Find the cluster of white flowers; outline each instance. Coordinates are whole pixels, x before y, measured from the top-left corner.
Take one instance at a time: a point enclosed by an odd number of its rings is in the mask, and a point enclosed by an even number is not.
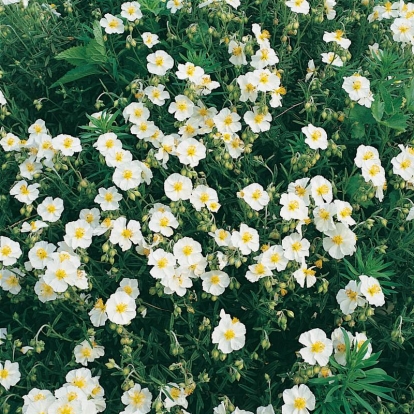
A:
[[[340,289],[336,297],[341,310],[345,315],[349,315],[353,313],[358,306],[364,306],[367,302],[371,305],[377,306],[381,306],[385,304],[385,298],[379,281],[374,277],[363,275],[359,275],[360,282],[358,284],[356,281],[352,280],[346,285],[344,289]]]
[[[103,388],[99,383],[99,376],[93,376],[90,370],[86,368],[80,368],[68,372],[66,376],[66,383],[61,387],[52,392],[44,389],[33,388],[27,395],[23,396],[24,401],[23,412],[28,414],[35,413],[53,414],[68,413],[83,413],[96,414],[104,411],[106,407]]]
[[[368,22],[373,22],[385,20],[392,20],[390,27],[393,36],[393,40],[400,43],[403,48],[407,44],[412,47],[412,51],[414,52],[414,3],[406,3],[403,1],[397,1],[392,3],[387,1],[383,4],[374,6],[373,11],[368,17]]]
[[[121,325],[126,325],[130,323],[130,321],[136,317],[136,300],[140,293],[138,286],[138,282],[136,279],[124,278],[120,282],[119,287],[116,292],[111,295],[105,305],[101,297],[97,299],[94,306],[89,313],[90,318],[92,325],[96,327],[103,326],[108,319],[112,322]]]
[[[376,191],[376,196],[381,202],[384,197],[383,191],[386,187],[386,182],[385,171],[381,164],[381,162],[378,151],[375,147],[370,146],[360,145],[357,150],[356,156],[354,160],[356,166],[361,169],[362,176],[366,182],[371,182],[374,187]]]
[[[345,366],[347,363],[346,357],[347,351],[343,328],[337,328],[332,332],[331,339],[328,339],[326,334],[322,329],[316,328],[309,331],[302,333],[299,338],[299,342],[306,347],[299,350],[299,353],[306,363],[313,365],[317,364],[322,367],[328,365],[330,356],[333,354],[336,361],[340,364]],[[365,333],[357,333],[353,336],[350,332],[345,331],[352,349],[353,345],[358,351],[364,342],[368,339]],[[372,346],[369,344],[363,359],[368,359],[372,352]]]

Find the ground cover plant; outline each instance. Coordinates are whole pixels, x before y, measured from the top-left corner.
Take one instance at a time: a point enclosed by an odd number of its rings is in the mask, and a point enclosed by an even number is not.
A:
[[[414,3],[397,2],[320,0],[197,0],[83,1],[1,0],[0,5],[0,412],[36,414],[120,413],[124,414],[213,412],[217,414],[410,413],[414,412],[413,295],[414,144],[413,135],[414,87]]]

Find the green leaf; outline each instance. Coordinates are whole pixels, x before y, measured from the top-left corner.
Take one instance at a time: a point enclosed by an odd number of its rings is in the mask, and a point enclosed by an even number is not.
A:
[[[72,65],[77,66],[83,65],[89,62],[87,62],[86,47],[84,46],[75,46],[59,53],[59,54],[55,56],[55,59],[60,60],[65,60],[72,64]]]
[[[371,407],[371,405],[361,398],[355,391],[351,390],[350,391],[351,393],[357,402],[365,408],[369,413],[373,414],[377,414],[375,410]]]
[[[102,29],[98,21],[95,21],[93,25],[93,32],[95,40],[99,45],[105,48],[105,43],[103,38]]]
[[[395,129],[399,131],[405,131],[405,130],[407,126],[407,121],[409,117],[408,115],[404,115],[400,113],[396,113],[389,118],[383,121],[381,121],[381,124],[393,129]]]
[[[164,8],[160,5],[164,4],[158,0],[142,0],[140,1],[141,9],[143,12],[150,12],[154,14],[156,16],[158,16],[163,9]]]
[[[57,81],[51,85],[51,88],[57,87],[57,86],[78,80],[91,75],[100,74],[101,72],[97,66],[92,64],[80,66],[73,69],[69,71]]]
[[[385,106],[383,102],[382,102],[378,99],[376,99],[372,104],[371,110],[372,108],[372,114],[375,119],[379,122],[380,122],[383,116],[384,112],[384,108]]]
[[[103,64],[107,62],[107,58],[106,53],[105,46],[100,45],[96,40],[91,40],[86,47],[86,58],[89,64],[92,60],[92,62],[98,64]]]

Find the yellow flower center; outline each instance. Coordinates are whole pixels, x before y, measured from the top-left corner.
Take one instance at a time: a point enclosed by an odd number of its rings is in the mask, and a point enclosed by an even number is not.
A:
[[[370,296],[374,296],[379,293],[381,292],[381,287],[377,284],[373,284],[375,285],[370,286],[367,290]]]
[[[113,199],[113,194],[108,192],[108,193],[105,194],[104,198],[106,202],[111,202]]]
[[[298,242],[294,242],[292,245],[292,250],[296,252],[299,252],[297,251],[301,250],[302,246],[300,242],[296,241]]]
[[[145,399],[145,394],[144,394],[141,392],[134,392],[132,396],[131,395],[131,400],[133,405],[139,407],[141,406]]]
[[[132,178],[133,176],[133,172],[130,170],[125,170],[123,173],[123,178],[128,180]]]
[[[232,49],[232,54],[237,57],[241,55],[242,55],[242,47],[238,46],[237,46]]]
[[[313,343],[311,347],[311,352],[314,353],[322,353],[325,348],[325,344],[323,342],[319,341]]]
[[[340,235],[335,235],[332,239],[333,243],[337,245],[341,245],[343,242],[343,237]]]
[[[124,229],[121,234],[124,238],[129,239],[133,236],[133,232],[129,229]]]
[[[161,258],[157,263],[157,267],[161,269],[165,268],[167,266],[168,262],[169,261],[165,258]]]
[[[224,335],[225,339],[229,341],[230,340],[234,338],[235,338],[235,334],[234,330],[230,329],[229,329],[225,331]]]
[[[117,313],[123,313],[127,310],[128,306],[126,303],[120,303],[116,305],[115,309]]]
[[[317,131],[312,132],[311,137],[312,140],[314,141],[318,141],[322,134],[321,133],[319,130],[315,130]]]
[[[213,275],[210,280],[211,284],[215,285],[219,283],[220,281],[220,277],[217,275]]]
[[[10,246],[6,245],[7,246],[3,246],[0,251],[1,255],[7,257],[12,253],[12,250]]]
[[[318,187],[316,191],[319,196],[325,195],[329,193],[329,187],[325,184],[324,184],[319,187]]]
[[[320,218],[324,220],[328,220],[330,218],[330,214],[327,210],[323,209],[321,209],[318,214]]]
[[[242,236],[242,240],[245,244],[246,243],[250,242],[253,238],[252,234],[248,232],[244,232]]]
[[[160,225],[161,227],[165,227],[169,225],[169,220],[168,218],[164,216],[164,218],[163,216],[160,220]]]
[[[174,400],[176,399],[180,396],[181,392],[178,388],[173,388],[170,390],[170,394],[171,396]]]
[[[56,278],[60,280],[64,279],[67,275],[66,271],[63,269],[58,269],[55,273]]]
[[[352,301],[356,301],[357,299],[357,294],[358,296],[357,292],[354,291],[350,289],[347,289],[345,292],[348,298],[352,300]]]
[[[298,397],[294,399],[294,408],[300,410],[305,409],[306,405],[306,400],[302,397]]]
[[[40,258],[38,259],[44,260],[48,256],[47,252],[44,248],[40,248],[36,251],[36,255]]]
[[[187,151],[187,155],[190,156],[194,156],[196,153],[196,147],[193,145],[192,145],[188,147]]]
[[[74,235],[76,239],[80,239],[84,237],[85,233],[85,229],[83,228],[76,228],[75,233]]]
[[[133,290],[131,286],[128,285],[123,287],[123,291],[129,295],[131,295]]]
[[[299,202],[297,200],[293,200],[288,203],[288,210],[290,211],[294,211],[298,209],[299,207]]]
[[[192,254],[193,250],[193,248],[189,245],[187,245],[183,247],[182,251],[185,256],[188,256]]]

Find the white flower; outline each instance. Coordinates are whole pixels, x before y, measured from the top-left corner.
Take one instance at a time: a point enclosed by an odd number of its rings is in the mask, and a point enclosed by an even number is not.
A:
[[[333,7],[336,5],[336,1],[334,0],[325,0],[324,3],[324,11],[328,20],[333,20],[335,17],[336,16],[336,12]]]
[[[128,163],[123,164],[115,168],[112,178],[114,184],[122,190],[126,191],[135,188],[143,182],[142,172],[143,174],[142,163],[135,160]]]
[[[90,310],[88,314],[89,314],[92,325],[96,327],[103,326],[104,326],[106,321],[108,317],[105,311],[106,310],[106,306],[103,301],[102,298],[98,298],[94,306],[91,311]]]
[[[29,185],[25,180],[21,180],[14,185],[10,190],[10,195],[13,195],[19,201],[25,204],[29,205],[33,203],[37,199],[39,195],[39,190],[40,184],[37,183]]]
[[[305,203],[302,198],[293,193],[283,193],[280,199],[280,203],[282,207],[280,211],[280,216],[285,220],[289,220],[293,219],[302,220],[308,218],[308,209]]]
[[[93,229],[91,225],[85,220],[79,219],[79,220],[67,223],[65,227],[66,233],[64,237],[64,241],[73,249],[79,248],[87,248],[92,244]]]
[[[315,74],[316,73],[316,69],[313,58],[312,59],[308,61],[308,63],[307,72],[305,76],[305,81],[307,81],[311,79]]]
[[[311,189],[311,194],[314,200],[316,206],[326,203],[331,203],[333,198],[332,187],[331,183],[326,179],[319,175],[312,178],[310,183]]]
[[[245,275],[246,279],[253,283],[257,282],[260,279],[267,276],[271,276],[272,275],[272,271],[266,266],[261,262],[262,255],[259,256],[254,259],[259,261],[258,262],[258,263],[250,265]]]
[[[241,198],[254,210],[259,211],[266,207],[270,200],[268,193],[265,191],[261,185],[257,183],[254,183],[247,186],[237,193],[237,196]]]
[[[224,292],[226,287],[228,287],[230,283],[230,279],[227,273],[219,270],[214,270],[205,273],[201,275],[202,283],[203,290],[213,295],[218,296]]]
[[[277,56],[275,52],[270,46],[269,44],[263,43],[258,51],[252,56],[250,65],[256,69],[263,69],[268,66],[272,66],[279,62],[279,58]]]
[[[284,250],[284,254],[286,258],[290,260],[294,260],[299,263],[302,263],[302,261],[305,257],[309,256],[309,252],[310,242],[297,233],[294,233],[285,237],[282,241],[282,246]]]
[[[375,187],[382,187],[386,183],[385,172],[384,168],[376,161],[366,163],[362,166],[361,173],[365,181],[367,182],[371,181]]]
[[[244,115],[244,120],[250,127],[253,132],[256,133],[268,131],[270,128],[270,122],[272,121],[272,117],[269,112],[265,113],[260,111],[259,107],[254,106],[252,111],[246,111]]]
[[[22,255],[22,251],[18,242],[16,242],[5,236],[0,236],[0,262],[5,266],[9,266],[15,264],[18,258]]]
[[[164,188],[165,194],[170,200],[175,201],[182,200],[186,200],[190,198],[193,187],[192,184],[191,179],[180,174],[175,173],[166,178],[164,184]]]
[[[218,345],[219,350],[226,354],[230,353],[233,351],[238,350],[244,347],[245,343],[245,339],[246,329],[244,324],[240,322],[237,318],[231,318],[229,314],[226,314],[223,308],[220,313],[220,321],[218,326],[213,330],[212,337],[212,342]]]
[[[338,294],[336,296],[337,301],[340,306],[340,308],[344,315],[348,315],[352,314],[355,310],[357,306],[365,306],[366,301],[361,295],[361,283],[357,284],[357,281],[352,280],[346,285],[344,289],[339,290]]]
[[[12,271],[8,269],[3,269],[0,274],[0,285],[4,291],[8,292],[14,295],[18,294],[21,290],[20,279],[25,275],[18,269],[13,267]]]
[[[100,22],[100,26],[104,28],[106,33],[111,34],[116,33],[120,34],[124,32],[125,28],[122,20],[116,17],[109,13],[105,13],[104,18],[101,18]]]
[[[337,213],[336,209],[336,205],[332,203],[325,203],[315,207],[313,211],[315,227],[316,227],[318,231],[325,233],[329,231],[335,230],[335,224],[333,220],[334,215]]]
[[[158,211],[153,213],[149,222],[148,226],[151,231],[158,232],[162,234],[167,237],[173,236],[173,230],[172,228],[176,229],[179,225],[178,221],[172,213],[168,211],[162,212]]]
[[[76,282],[77,274],[77,267],[72,260],[66,260],[62,262],[57,258],[55,258],[50,262],[48,263],[44,277],[43,275],[44,282],[52,288],[54,292],[58,293],[65,292],[69,285],[73,287]]]
[[[140,9],[140,5],[138,2],[134,1],[132,2],[127,2],[122,4],[121,7],[121,16],[125,18],[129,21],[134,21],[142,18],[142,13]]]
[[[262,255],[261,261],[265,266],[271,270],[283,271],[286,267],[289,260],[285,257],[283,247],[280,245],[273,245],[268,248]]]
[[[122,144],[115,133],[110,132],[100,135],[97,140],[93,145],[93,147],[97,148],[101,155],[106,156],[108,153],[113,151],[117,149],[121,149],[122,148]],[[126,109],[127,108],[125,108],[124,113]]]
[[[159,39],[158,35],[149,32],[145,32],[141,34],[141,35],[143,42],[148,48],[151,48],[160,42],[158,39]]]
[[[361,285],[360,290],[367,300],[369,304],[376,306],[381,306],[385,304],[385,297],[379,282],[376,278],[364,275],[358,276],[361,281]]]
[[[45,241],[40,241],[35,243],[33,247],[29,250],[28,255],[29,261],[33,268],[38,269],[42,269],[46,267],[48,263],[52,260],[50,254],[56,250],[56,245],[52,244]]]
[[[139,102],[133,102],[124,108],[122,115],[127,123],[128,120],[134,124],[138,124],[143,121],[147,121],[150,116],[150,113],[147,107],[143,103]],[[99,137],[107,137],[110,139],[119,141],[114,133],[108,133]],[[107,154],[102,154],[105,155]]]
[[[235,231],[232,233],[231,240],[233,246],[239,249],[242,255],[249,255],[252,251],[254,252],[258,251],[259,247],[259,235],[256,229],[250,227],[243,223],[241,223],[239,231]]]
[[[285,3],[292,11],[296,13],[307,14],[309,13],[310,7],[309,3],[305,0],[290,0]]]
[[[99,194],[95,197],[94,202],[99,204],[102,211],[108,211],[117,210],[119,207],[119,201],[122,200],[122,195],[118,193],[117,188],[113,186],[107,189],[103,188],[98,189]]]
[[[72,156],[77,152],[81,152],[82,148],[80,139],[66,134],[61,134],[52,139],[53,147],[55,150],[59,150],[65,156]]]
[[[74,348],[74,353],[76,362],[81,364],[87,366],[88,362],[92,362],[96,359],[104,355],[104,347],[97,344],[93,336],[88,339],[83,341]]]
[[[115,244],[119,244],[122,250],[125,251],[131,248],[132,244],[139,244],[143,239],[141,231],[141,227],[139,222],[135,220],[130,220],[127,225],[127,219],[124,217],[118,217],[113,223],[113,227],[109,239],[111,243]]]
[[[170,9],[173,14],[175,13],[179,10],[183,8],[184,4],[183,0],[169,0],[166,5],[167,9]]]
[[[7,100],[6,100],[4,95],[2,91],[0,89],[0,106],[3,106],[7,104]]]
[[[135,300],[131,298],[128,294],[124,292],[119,291],[112,294],[106,303],[106,312],[110,321],[117,324],[122,325],[127,325],[130,321],[136,317],[136,305]]]
[[[343,38],[344,32],[339,29],[334,32],[324,32],[323,39],[326,43],[333,42],[337,43],[339,45],[344,49],[348,49],[351,44],[351,40]]]
[[[58,296],[51,286],[45,282],[44,277],[41,277],[36,283],[34,287],[34,290],[39,300],[43,303],[55,300]]]
[[[127,406],[125,410],[119,414],[144,414],[149,413],[151,409],[152,395],[148,388],[143,388],[138,384],[134,384],[134,386],[127,391],[124,392],[121,398],[122,403]]]
[[[283,391],[283,398],[284,404],[282,407],[282,414],[309,414],[309,410],[314,410],[316,402],[314,394],[310,390],[305,384],[299,384],[301,385],[296,385],[292,388]]]
[[[214,122],[218,131],[221,133],[234,133],[240,131],[242,127],[240,122],[238,122],[241,118],[236,112],[232,112],[227,108],[223,108],[220,112],[213,117]]]
[[[229,61],[233,64],[237,66],[243,65],[247,65],[247,62],[246,57],[244,52],[245,44],[240,42],[236,42],[235,40],[231,40],[229,43],[228,47],[228,51],[231,55]]]
[[[324,63],[337,67],[342,67],[343,65],[344,64],[339,55],[334,52],[330,52],[326,53],[321,53],[322,61]]]
[[[15,135],[11,133],[7,133],[0,141],[0,144],[6,152],[15,151],[20,151],[21,147],[21,140]]]
[[[348,226],[353,225],[357,222],[351,217],[352,211],[352,206],[347,202],[339,200],[334,200],[334,202],[336,209],[336,214],[337,220],[348,225]]]
[[[374,163],[380,164],[379,152],[378,151],[375,147],[369,146],[361,145],[357,148],[357,152],[356,155],[354,159],[355,165],[359,168],[371,162]]]
[[[136,299],[139,296],[140,292],[138,286],[138,280],[134,279],[127,278],[123,278],[120,283],[120,285],[118,289],[117,288],[117,292],[122,291],[128,294],[132,299]]]
[[[257,80],[252,72],[249,72],[244,75],[239,75],[237,79],[237,83],[239,84],[241,95],[239,99],[241,102],[245,102],[249,99],[252,103],[256,101],[258,95],[257,84]]]
[[[169,70],[174,66],[174,61],[172,57],[164,51],[160,50],[154,53],[147,56],[147,68],[150,73],[156,75],[160,76],[164,76],[167,72]]]
[[[332,333],[331,338],[333,346],[334,352],[334,357],[336,361],[341,365],[345,366],[347,362],[346,359],[346,345],[344,336],[342,328],[336,328]],[[349,332],[345,331],[348,337],[350,346],[352,345],[354,339],[353,335]]]
[[[185,266],[189,266],[197,264],[201,260],[202,256],[202,248],[200,243],[189,237],[184,237],[179,240],[174,244],[173,251],[175,257],[180,265]]]
[[[189,165],[190,167],[194,167],[198,166],[200,160],[206,158],[206,147],[200,142],[193,138],[187,138],[178,145],[176,149],[176,153],[179,158],[180,162],[185,165]]]
[[[362,76],[357,73],[349,77],[343,77],[344,81],[341,87],[348,93],[351,100],[357,101],[362,98],[364,98],[369,95],[370,89],[370,81],[366,78]]]
[[[194,83],[198,84],[201,80],[201,78],[204,74],[204,70],[199,66],[197,66],[190,62],[186,62],[183,66],[183,64],[178,64],[178,70],[176,73],[176,77],[177,75],[178,79],[185,80],[189,80]]]
[[[316,328],[301,334],[298,341],[306,347],[302,348],[299,352],[304,360],[311,365],[319,364],[320,366],[324,366],[328,364],[330,355],[331,356],[333,349],[332,341],[327,338],[325,332],[318,328]]]
[[[186,399],[187,395],[184,388],[179,387],[177,383],[170,383],[165,386],[165,388],[161,390],[164,391],[166,395],[166,399],[164,401],[164,406],[167,410],[168,413],[172,407],[179,405],[185,408],[189,407]]]
[[[180,267],[176,269],[175,268],[174,272],[168,275],[161,280],[161,282],[164,286],[164,293],[169,294],[175,293],[182,298],[187,292],[187,288],[192,287],[192,281],[188,272],[184,268]]]
[[[170,98],[170,94],[165,90],[165,86],[160,84],[157,86],[149,86],[144,89],[144,92],[147,96],[150,101],[156,105],[160,106],[164,105],[166,100]]]
[[[316,127],[309,123],[307,127],[302,127],[301,131],[305,134],[306,137],[305,142],[310,148],[315,149],[320,149],[325,150],[328,146],[327,132],[321,127]]]
[[[280,86],[280,79],[277,75],[273,73],[268,69],[257,69],[253,71],[258,91],[269,92],[277,90]]]
[[[347,255],[352,255],[356,250],[356,235],[348,227],[348,226],[342,223],[337,223],[335,229],[324,232],[329,237],[323,238],[323,246],[325,250],[330,254],[330,256],[336,259],[340,259]]]
[[[174,274],[176,263],[176,259],[174,255],[165,251],[162,249],[158,249],[154,251],[151,251],[148,257],[148,265],[154,266],[150,271],[151,276],[157,279],[162,279],[170,276]]]
[[[312,269],[315,267],[308,268],[306,264],[304,264],[306,263],[302,264],[301,268],[297,270],[293,273],[293,275],[297,282],[302,288],[306,286],[308,289],[316,283],[315,270]]]
[[[4,365],[0,362],[0,383],[7,391],[12,386],[16,385],[20,380],[21,376],[19,369],[19,364],[16,362],[13,363],[9,360],[5,360]]]
[[[368,339],[365,333],[360,333],[356,332],[353,341],[354,346],[356,346],[356,349],[359,351],[364,342],[368,340]],[[372,352],[372,347],[371,343],[369,343],[364,356],[363,359],[364,360],[370,357],[370,356]]]
[[[207,207],[211,211],[215,212],[219,209],[220,205],[218,202],[218,196],[216,190],[204,185],[199,185],[194,188],[191,194],[190,201],[194,208],[199,212],[203,207]],[[216,204],[216,209],[212,208]]]
[[[397,42],[407,43],[411,43],[413,39],[414,33],[414,27],[411,19],[401,18],[396,18],[392,24],[391,24],[390,28],[393,34],[393,40]]]
[[[174,116],[178,121],[183,121],[191,117],[194,111],[194,104],[190,99],[183,95],[177,95],[175,98],[175,102],[173,102],[169,105],[168,112],[175,115]]]

